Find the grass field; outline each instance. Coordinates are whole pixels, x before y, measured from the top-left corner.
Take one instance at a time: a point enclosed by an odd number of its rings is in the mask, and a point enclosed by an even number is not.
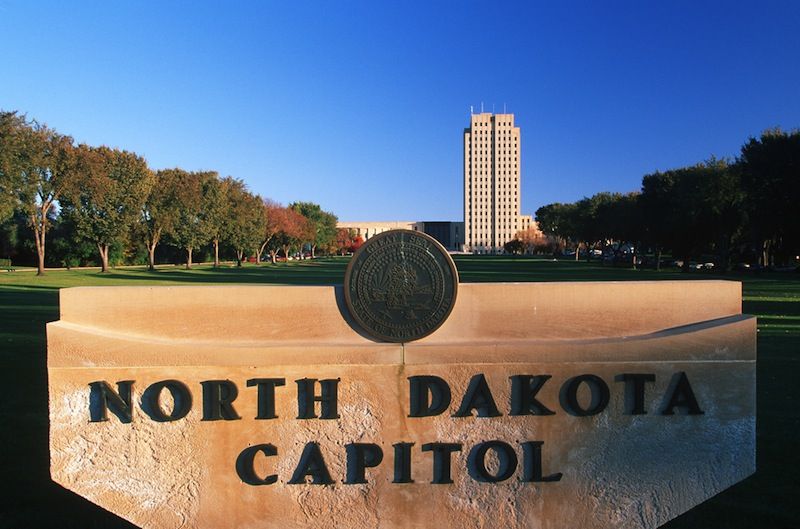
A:
[[[0,497],[0,528],[126,528],[132,526],[51,482],[49,478],[47,391],[45,323],[58,318],[58,288],[87,285],[206,284],[244,283],[265,284],[336,284],[342,282],[347,259],[335,258],[274,265],[213,268],[203,266],[189,271],[176,267],[167,267],[151,273],[143,269],[125,269],[102,275],[95,270],[53,271],[42,277],[23,271],[0,274],[0,365],[3,384],[0,403],[0,465],[4,492]],[[800,434],[800,350],[800,277],[796,274],[764,274],[757,276],[686,274],[675,271],[640,271],[606,268],[593,264],[533,259],[465,256],[456,258],[461,282],[512,281],[607,281],[723,278],[744,282],[744,312],[758,316],[758,473],[665,526],[670,529],[800,528],[800,450],[796,449]]]

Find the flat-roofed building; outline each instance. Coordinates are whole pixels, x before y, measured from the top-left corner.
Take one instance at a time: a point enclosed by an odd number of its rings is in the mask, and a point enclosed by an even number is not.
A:
[[[433,237],[443,245],[448,251],[460,251],[464,244],[464,226],[463,222],[445,221],[418,221],[414,222],[398,221],[382,221],[354,222],[342,221],[337,223],[337,228],[352,229],[356,235],[360,235],[365,241],[378,234],[393,229],[406,229],[425,233]]]
[[[380,233],[394,229],[403,229],[414,230],[416,222],[407,221],[360,221],[356,222],[346,221],[339,221],[336,228],[352,229],[356,235],[360,235],[365,241]]]

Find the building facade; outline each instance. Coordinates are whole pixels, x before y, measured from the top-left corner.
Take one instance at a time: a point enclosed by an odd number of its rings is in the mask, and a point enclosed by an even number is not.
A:
[[[423,232],[431,236],[441,243],[449,251],[460,251],[464,244],[464,226],[462,222],[444,221],[417,221],[413,222],[393,221],[380,221],[356,222],[340,221],[336,227],[353,230],[356,235],[360,235],[365,241],[378,234],[393,229],[404,229]]]
[[[342,221],[337,222],[337,228],[341,228],[353,230],[357,236],[361,236],[365,241],[378,234],[389,230],[398,229],[417,230],[416,222],[406,221],[368,221],[364,222],[358,221],[354,222]]]
[[[461,251],[464,244],[464,224],[461,222],[445,221],[421,221],[416,223],[416,229],[420,230],[436,239],[449,251]]]
[[[502,253],[504,244],[513,238],[522,229],[531,225],[531,216],[521,216],[520,205],[520,129],[514,125],[514,114],[479,113],[470,115],[470,127],[465,129],[463,137],[464,157],[464,251],[474,253]]]

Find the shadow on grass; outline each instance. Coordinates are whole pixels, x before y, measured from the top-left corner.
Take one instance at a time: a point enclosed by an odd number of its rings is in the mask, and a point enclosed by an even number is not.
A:
[[[95,276],[99,283],[107,282],[112,283],[121,279],[158,284],[159,282],[236,284],[288,284],[333,285],[343,283],[346,262],[336,262],[322,263],[315,262],[307,264],[300,263],[252,266],[225,268],[194,268],[190,270],[178,268],[170,269],[160,269],[152,272],[144,270],[121,270],[108,274],[99,274]]]
[[[58,318],[58,292],[51,288],[8,288],[0,286],[0,303],[3,326],[0,365],[6,385],[0,403],[0,455],[0,466],[3,470],[5,484],[0,500],[0,528],[80,529],[85,528],[134,528],[131,524],[52,482],[49,474],[48,407],[45,324]]]
[[[796,404],[800,399],[800,387],[796,380],[800,365],[800,356],[797,351],[799,333],[793,335],[773,336],[759,332],[758,342],[757,387],[757,470],[755,474],[665,525],[661,529],[732,528],[795,528],[800,526],[800,505],[797,500],[800,484],[795,471],[789,470],[800,468],[800,452],[796,448],[796,435],[800,430],[800,416]]]

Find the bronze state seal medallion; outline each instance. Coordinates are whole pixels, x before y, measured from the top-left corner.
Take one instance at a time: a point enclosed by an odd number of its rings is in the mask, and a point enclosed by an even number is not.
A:
[[[407,342],[421,338],[435,331],[447,318],[455,303],[458,284],[458,276],[453,260],[442,245],[429,235],[411,230],[391,230],[372,237],[356,252],[348,266],[345,278],[345,299],[350,313],[366,332],[381,340],[393,342]]]

